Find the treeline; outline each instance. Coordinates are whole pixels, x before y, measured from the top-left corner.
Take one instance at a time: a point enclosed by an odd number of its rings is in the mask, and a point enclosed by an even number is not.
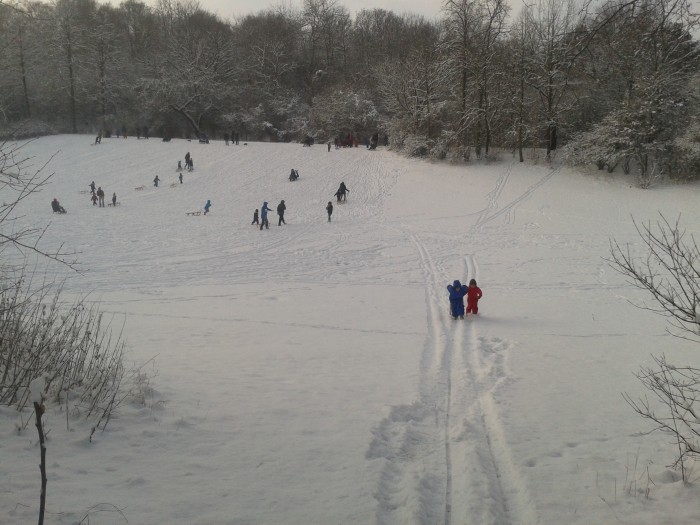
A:
[[[59,0],[52,4],[30,2],[0,3],[0,117],[7,123],[44,122],[60,131],[92,133],[147,125],[155,135],[185,136],[205,132],[214,137],[234,129],[251,140],[299,140],[306,136],[322,140],[350,132],[363,138],[377,131],[389,136],[391,144],[412,154],[466,159],[488,155],[494,147],[514,149],[522,160],[526,148],[543,149],[548,155],[570,142],[575,161],[594,161],[601,167],[630,166],[652,170],[669,169],[672,149],[691,152],[696,145],[698,42],[692,37],[699,24],[690,0],[536,0],[513,15],[506,0],[446,0],[438,20],[377,9],[361,11],[354,16],[336,0],[304,0],[300,8],[278,7],[234,20],[225,20],[201,8],[196,2],[161,0],[153,7],[131,0],[114,7],[89,0]]]

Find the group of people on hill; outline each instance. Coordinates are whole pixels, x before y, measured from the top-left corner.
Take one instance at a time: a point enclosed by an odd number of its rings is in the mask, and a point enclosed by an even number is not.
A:
[[[91,200],[94,206],[105,207],[105,192],[98,185],[97,189],[94,181],[93,180],[89,186],[91,190]],[[117,197],[116,193],[113,193],[112,200],[112,205],[115,206],[117,205]]]
[[[459,280],[455,280],[452,285],[448,285],[447,289],[449,293],[450,308],[450,312],[453,319],[464,319],[465,313],[464,297],[467,296],[467,303],[466,314],[478,314],[478,302],[483,295],[481,289],[478,287],[475,279],[471,279],[468,286],[463,286]]]
[[[238,132],[231,131],[231,133],[224,133],[224,136],[225,144],[229,146],[229,141],[230,142],[235,145],[239,145],[239,142],[240,136]]]
[[[253,220],[250,225],[259,225],[261,232],[264,228],[269,229],[269,225],[268,212],[274,211],[268,207],[268,203],[266,200],[260,209],[260,214],[258,209],[254,210]],[[286,205],[284,200],[281,200],[277,207],[277,213],[279,218],[278,223],[278,227],[286,223],[284,216],[286,209]]]

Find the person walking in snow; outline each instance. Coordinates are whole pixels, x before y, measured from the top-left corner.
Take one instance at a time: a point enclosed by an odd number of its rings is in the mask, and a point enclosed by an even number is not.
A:
[[[96,194],[99,200],[99,207],[104,207],[105,205],[104,200],[105,194],[101,187],[98,187]]]
[[[94,181],[93,180],[89,186],[91,190],[91,194],[92,193],[94,194],[96,190],[96,186]]]
[[[98,197],[97,197],[96,193],[92,193],[91,198],[91,200],[93,204],[93,206],[97,205],[98,201]]]
[[[464,305],[464,297],[467,293],[467,288],[461,284],[460,280],[455,280],[452,285],[448,285],[447,288],[449,293],[450,307],[450,312],[453,319],[464,319],[465,308]]]
[[[258,217],[259,213],[258,209],[255,209],[253,217],[253,220],[250,225],[259,224],[259,219]]]
[[[204,215],[206,215],[209,211],[209,210],[212,205],[210,200],[207,200],[207,201],[204,207]]]
[[[327,144],[327,149],[329,153],[331,150],[331,141],[329,140]]]
[[[179,181],[181,185],[183,182],[183,175],[181,172],[179,175]]]
[[[186,167],[189,167],[190,154],[188,151],[185,156],[185,163]]]
[[[281,201],[277,207],[277,213],[279,217],[278,226],[282,226],[281,225],[286,223],[284,219],[284,215],[286,208],[285,202],[286,201],[282,200]]]
[[[267,215],[268,213],[269,212],[273,210],[268,207],[268,203],[265,201],[260,211],[261,211],[261,217],[260,230],[262,230],[264,226],[267,229],[269,229],[269,223]]]
[[[331,201],[329,201],[326,207],[326,209],[328,216],[328,222],[331,222],[331,216],[333,212],[333,206]]]
[[[157,188],[160,181],[159,176],[158,178],[157,174],[153,181],[155,187]]]
[[[117,197],[115,192],[114,191],[112,198],[112,206],[115,207],[117,203]]]
[[[471,313],[475,315],[478,314],[478,301],[483,295],[481,289],[477,285],[476,279],[472,279],[469,281],[469,285],[467,293],[467,305],[466,312],[467,314]]]

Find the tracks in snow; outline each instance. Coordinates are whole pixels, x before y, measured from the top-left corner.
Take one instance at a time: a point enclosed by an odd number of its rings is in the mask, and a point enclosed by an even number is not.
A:
[[[375,430],[373,440],[367,453],[368,459],[384,458],[385,462],[376,493],[378,523],[387,525],[408,523],[457,525],[472,524],[533,524],[537,522],[535,510],[510,450],[493,393],[507,376],[504,364],[504,352],[510,347],[506,341],[479,337],[477,320],[454,321],[450,318],[443,290],[448,280],[447,274],[418,237],[410,233],[410,238],[418,253],[425,284],[428,332],[421,358],[419,397],[412,405],[395,406]],[[467,254],[460,265],[467,278],[478,278],[479,268],[475,257]]]

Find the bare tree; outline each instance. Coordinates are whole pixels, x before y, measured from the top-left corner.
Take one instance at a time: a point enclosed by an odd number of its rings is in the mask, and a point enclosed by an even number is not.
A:
[[[648,292],[654,300],[654,306],[642,305],[640,307],[667,317],[672,329],[668,331],[674,336],[700,343],[700,251],[694,237],[682,229],[679,217],[673,224],[662,216],[655,225],[635,225],[648,254],[640,258],[635,257],[628,246],[623,248],[615,241],[611,241],[611,257],[609,261],[614,269],[629,278],[632,284]],[[673,435],[677,451],[673,466],[681,469],[683,480],[687,481],[686,459],[700,459],[700,377],[700,369],[692,366],[674,366],[663,357],[654,357],[658,368],[643,367],[637,376],[645,388],[652,392],[663,407],[663,411],[658,411],[647,397],[634,400],[627,393],[622,396],[638,414],[654,423],[654,429]]]

